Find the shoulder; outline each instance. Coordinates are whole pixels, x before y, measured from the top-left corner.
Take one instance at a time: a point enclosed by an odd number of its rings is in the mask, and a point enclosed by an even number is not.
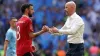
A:
[[[29,18],[27,18],[26,21],[28,24],[32,23],[32,20]]]
[[[29,18],[27,17],[26,17],[21,17],[19,21],[17,22],[24,23],[28,23],[33,21]]]
[[[31,19],[27,17],[23,17],[23,21],[27,22],[31,22],[32,20]]]
[[[84,22],[82,18],[77,14],[75,16],[75,20],[78,24],[83,25],[84,25]]]
[[[82,17],[80,17],[77,13],[75,16],[75,19],[82,21],[83,21]]]
[[[29,18],[27,18],[27,21],[31,22],[33,21]]]
[[[13,30],[12,32],[12,28],[11,30],[10,27],[6,33],[7,34],[12,34]]]

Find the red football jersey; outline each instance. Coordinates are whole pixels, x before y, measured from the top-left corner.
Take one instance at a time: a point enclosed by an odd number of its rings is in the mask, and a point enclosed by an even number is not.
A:
[[[32,21],[28,16],[24,15],[18,20],[17,25],[17,42],[16,51],[18,55],[22,55],[28,52],[33,52],[34,50],[32,48],[32,40],[29,35],[30,32],[33,32]]]

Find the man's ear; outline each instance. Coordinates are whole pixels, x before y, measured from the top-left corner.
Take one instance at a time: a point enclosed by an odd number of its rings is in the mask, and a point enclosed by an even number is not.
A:
[[[29,11],[27,7],[25,10],[27,13]]]

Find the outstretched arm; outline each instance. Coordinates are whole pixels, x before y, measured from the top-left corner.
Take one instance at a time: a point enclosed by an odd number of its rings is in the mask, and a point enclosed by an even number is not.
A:
[[[75,34],[78,30],[79,29],[84,25],[82,24],[76,23],[72,26],[71,27],[70,29],[65,28],[67,29],[58,29],[55,27],[53,27],[50,31],[54,33],[58,33],[71,35]]]
[[[35,33],[31,32],[29,34],[30,37],[33,38],[34,38],[45,32],[47,32],[49,28],[47,26],[43,26],[41,31]]]

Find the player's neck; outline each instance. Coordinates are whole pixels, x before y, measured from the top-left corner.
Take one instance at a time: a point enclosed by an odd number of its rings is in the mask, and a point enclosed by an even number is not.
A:
[[[16,30],[16,28],[11,26],[10,28],[14,30]]]
[[[72,12],[68,15],[71,16],[76,12]]]
[[[26,13],[22,14],[28,17],[28,14]]]
[[[29,18],[28,14],[26,13],[24,13],[23,16],[25,16]]]

